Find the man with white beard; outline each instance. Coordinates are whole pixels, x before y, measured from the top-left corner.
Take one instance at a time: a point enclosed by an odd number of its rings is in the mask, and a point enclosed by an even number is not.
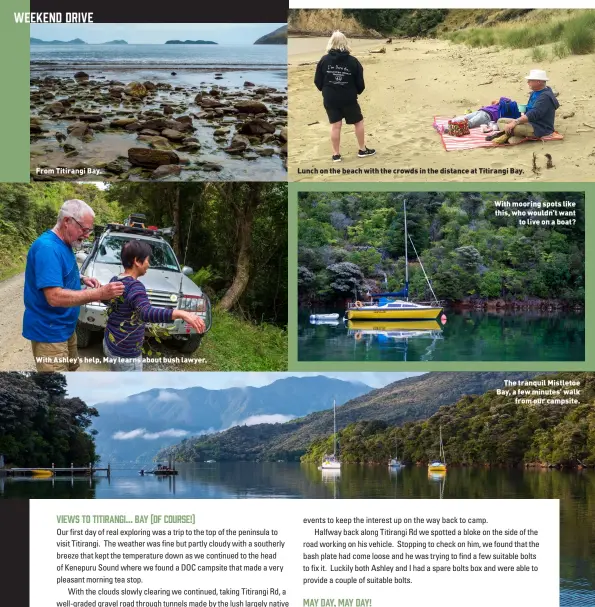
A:
[[[113,282],[103,286],[95,278],[81,277],[73,249],[80,248],[84,239],[88,237],[93,228],[95,214],[89,205],[79,199],[65,201],[59,212],[56,225],[39,236],[32,244],[28,252],[25,274],[23,332],[23,337],[31,341],[37,370],[47,372],[74,371],[79,367],[77,346],[76,327],[80,306],[91,301],[110,300],[121,295],[125,286],[120,282]]]

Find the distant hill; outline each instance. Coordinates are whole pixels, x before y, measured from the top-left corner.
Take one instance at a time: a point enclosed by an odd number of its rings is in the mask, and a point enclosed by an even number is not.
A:
[[[337,430],[359,421],[376,420],[398,425],[406,422],[429,418],[442,406],[455,403],[463,396],[473,394],[483,394],[489,390],[502,387],[504,379],[519,380],[533,377],[537,373],[457,372],[434,372],[396,382],[382,388],[366,392],[337,408]],[[298,460],[313,441],[331,434],[333,430],[333,408],[327,408],[302,418],[292,420],[282,424],[262,424],[247,426],[236,426],[223,432],[187,440],[160,453],[159,458],[174,457],[177,461],[232,460]]]
[[[129,43],[125,40],[114,40],[110,41],[102,43],[102,44],[107,45],[126,45]]]
[[[226,429],[236,424],[282,421],[332,407],[333,397],[340,405],[371,390],[370,386],[357,382],[351,382],[323,376],[308,377],[287,377],[262,387],[231,388],[222,390],[210,390],[200,387],[181,389],[155,389],[131,396],[116,402],[95,404],[100,416],[94,420],[93,429],[98,431],[96,438],[96,451],[104,461],[129,461],[146,462],[154,457],[160,449],[179,442],[183,438]]]
[[[214,45],[219,44],[213,41],[197,40],[194,41],[190,40],[180,41],[182,40],[169,40],[164,43],[167,44],[206,44]]]
[[[276,44],[278,45],[287,44],[287,38],[288,28],[286,24],[276,30],[256,40],[254,44]]]
[[[88,44],[79,38],[74,39],[69,41],[59,41],[61,40],[46,41],[36,38],[30,38],[30,44],[37,44],[60,45],[64,45],[68,44],[79,45]]]

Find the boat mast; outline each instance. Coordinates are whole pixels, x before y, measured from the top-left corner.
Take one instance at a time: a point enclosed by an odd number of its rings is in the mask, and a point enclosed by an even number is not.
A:
[[[408,270],[408,236],[407,225],[406,204],[406,200],[403,201],[404,221],[404,225],[405,247],[405,281],[406,301],[408,301],[409,275]]]
[[[336,403],[334,399],[333,403],[334,419],[334,431],[333,435],[334,439],[334,447],[333,454],[335,458],[336,456]]]

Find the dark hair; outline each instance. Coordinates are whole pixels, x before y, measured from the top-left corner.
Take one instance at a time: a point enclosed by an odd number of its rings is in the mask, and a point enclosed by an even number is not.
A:
[[[131,240],[124,244],[121,251],[121,261],[123,266],[127,269],[131,268],[134,264],[135,259],[140,262],[144,262],[146,258],[150,257],[152,250],[149,244],[143,241],[137,240]]]

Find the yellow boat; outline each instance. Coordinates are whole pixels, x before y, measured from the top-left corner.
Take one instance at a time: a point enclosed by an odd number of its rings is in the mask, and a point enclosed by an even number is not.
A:
[[[347,323],[347,328],[356,331],[361,331],[364,335],[368,330],[375,333],[382,332],[392,333],[403,332],[405,337],[410,334],[419,332],[420,334],[433,331],[441,331],[442,329],[439,323],[435,320],[409,321],[386,321],[381,320],[372,323],[368,321],[349,320]]]
[[[437,461],[435,462],[431,462],[428,466],[428,471],[431,472],[446,472],[447,468],[445,464],[441,462]]]
[[[439,459],[430,462],[428,466],[428,472],[441,472],[446,473],[447,467],[445,460],[445,456],[442,439],[441,430],[440,426],[440,448]]]
[[[435,320],[441,313],[444,308],[437,306],[427,306],[404,301],[396,301],[392,302],[388,302],[382,305],[368,304],[357,302],[345,312],[348,320],[413,320]]]
[[[43,478],[51,477],[53,476],[53,472],[51,470],[35,469],[31,471],[32,475],[33,476]]]

